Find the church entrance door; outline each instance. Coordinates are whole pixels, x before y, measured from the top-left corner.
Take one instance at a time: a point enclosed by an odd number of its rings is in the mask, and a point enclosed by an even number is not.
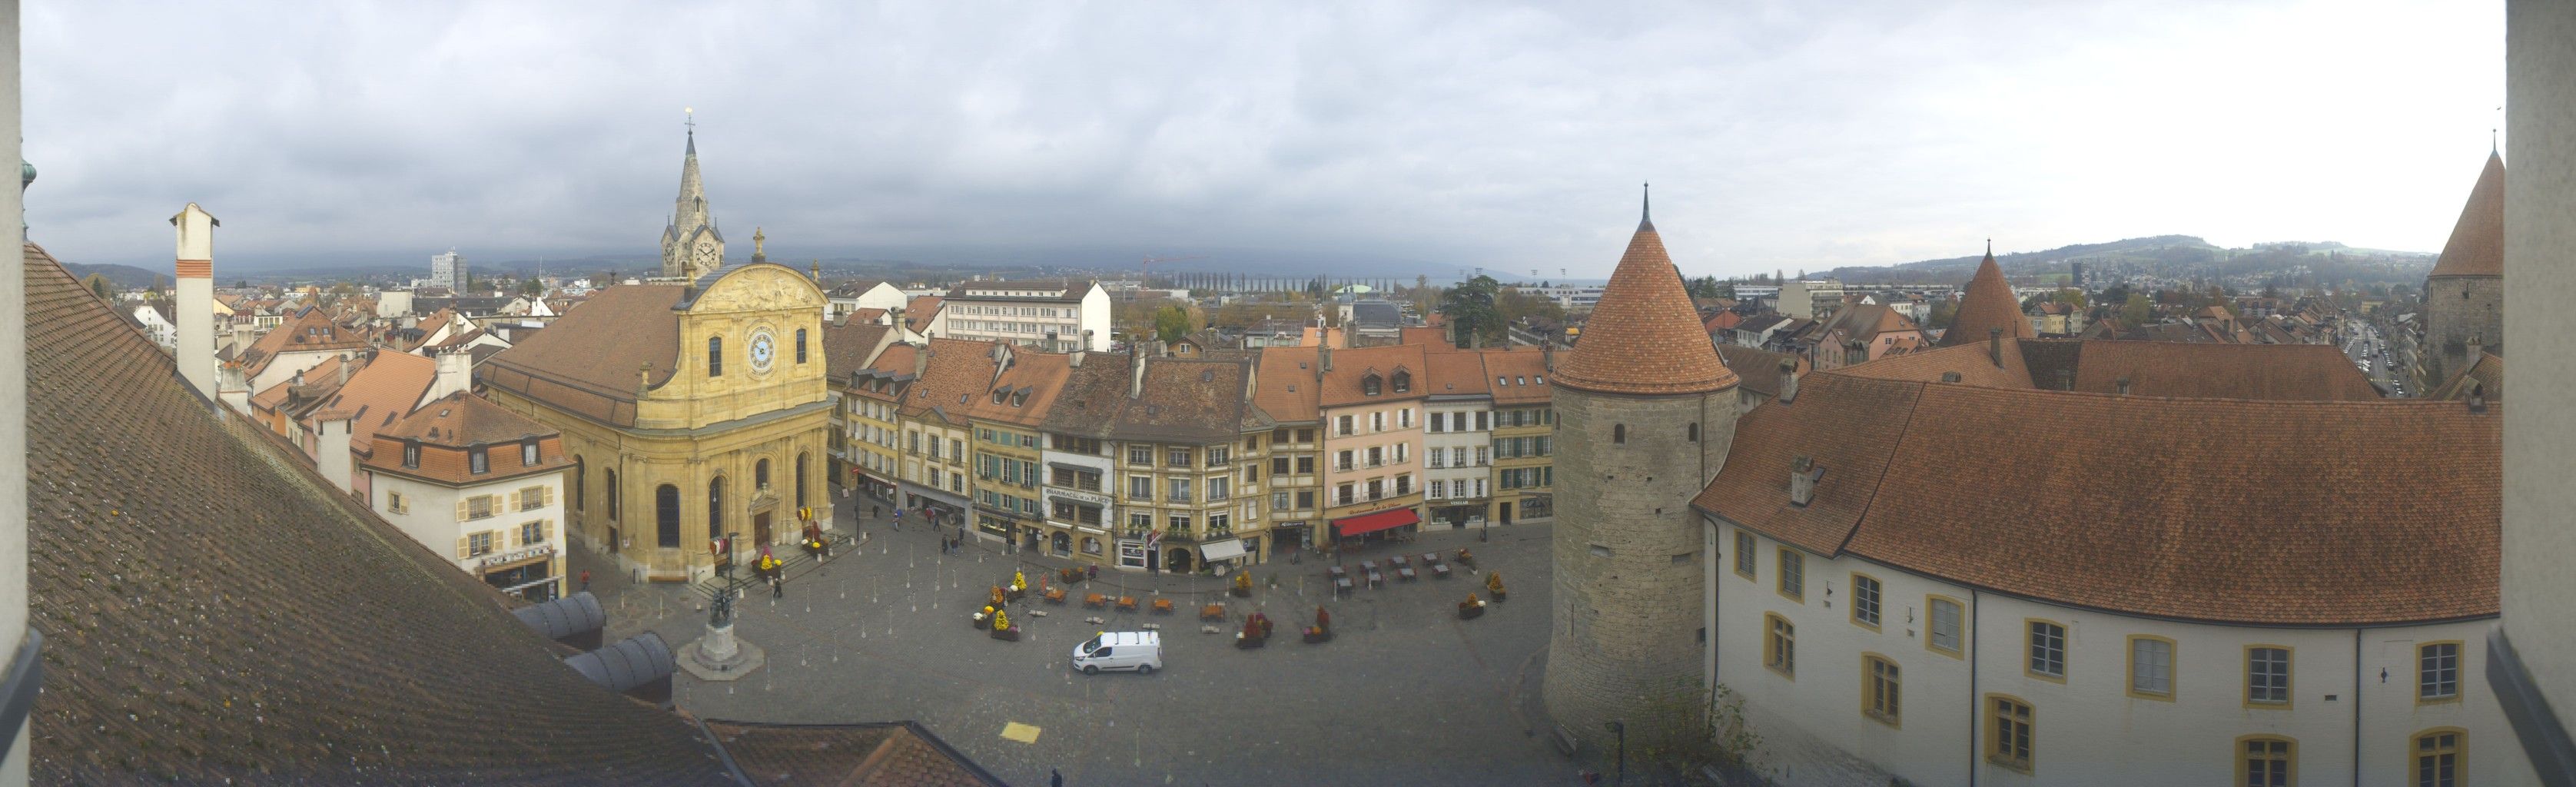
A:
[[[769,513],[764,512],[753,515],[755,544],[766,545],[772,543],[772,536]]]

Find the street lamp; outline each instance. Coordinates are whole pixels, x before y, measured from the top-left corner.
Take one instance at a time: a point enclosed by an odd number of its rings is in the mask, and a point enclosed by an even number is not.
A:
[[[1616,762],[1616,779],[1614,783],[1623,787],[1624,783],[1624,722],[1617,720],[1606,721],[1604,726],[1617,735]]]

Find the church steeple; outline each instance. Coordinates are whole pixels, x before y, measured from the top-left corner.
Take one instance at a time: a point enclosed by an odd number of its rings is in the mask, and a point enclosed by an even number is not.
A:
[[[711,214],[704,192],[694,139],[694,112],[690,108],[686,122],[686,139],[680,188],[671,217],[662,240],[663,252],[663,276],[693,278],[723,265],[723,239]]]

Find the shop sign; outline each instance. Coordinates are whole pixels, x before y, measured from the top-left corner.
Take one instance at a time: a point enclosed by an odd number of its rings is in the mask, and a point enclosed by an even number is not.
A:
[[[553,547],[549,544],[523,548],[519,550],[491,555],[482,559],[478,566],[486,569],[496,566],[505,565],[547,556],[553,554]]]

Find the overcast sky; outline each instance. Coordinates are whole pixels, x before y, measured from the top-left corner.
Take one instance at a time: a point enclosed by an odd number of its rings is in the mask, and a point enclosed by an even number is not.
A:
[[[25,152],[42,174],[26,198],[32,237],[68,261],[169,266],[171,213],[195,200],[222,219],[216,263],[419,260],[453,245],[473,257],[655,253],[677,187],[685,107],[694,107],[707,192],[737,256],[765,226],[774,258],[1060,249],[1070,262],[1196,252],[1273,270],[1280,258],[1606,274],[1636,222],[1638,183],[1654,181],[1656,222],[1685,273],[1732,274],[1973,254],[1990,234],[2005,251],[2177,232],[2231,245],[2290,239],[2438,251],[2502,119],[2501,2],[2065,2],[1385,3],[913,2],[853,10],[847,4],[445,3],[137,3],[44,1],[25,9]]]

